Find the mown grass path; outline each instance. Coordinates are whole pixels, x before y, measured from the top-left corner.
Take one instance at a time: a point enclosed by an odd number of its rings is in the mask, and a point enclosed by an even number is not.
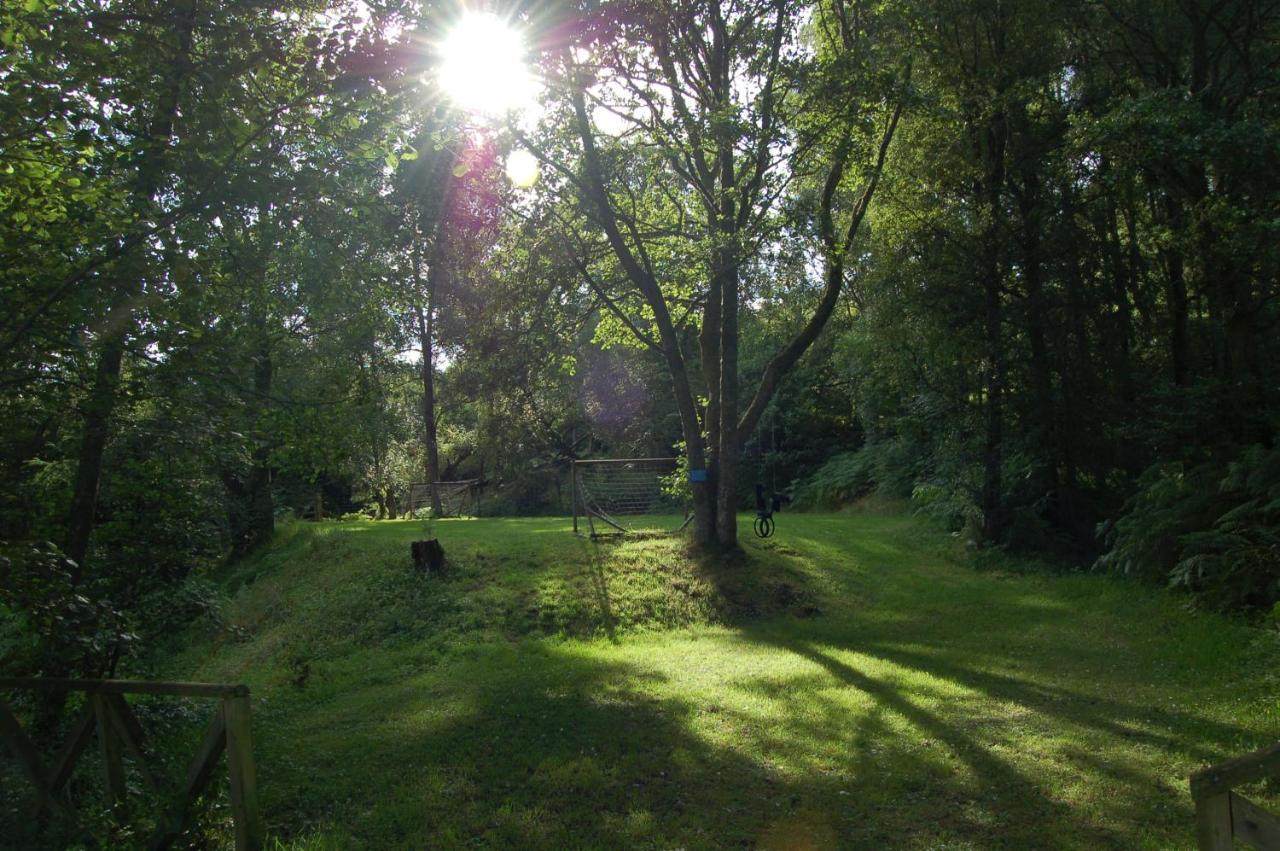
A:
[[[672,540],[593,545],[570,536],[562,519],[446,521],[434,525],[454,565],[446,580],[416,580],[407,569],[408,542],[424,532],[415,522],[302,525],[289,528],[270,552],[233,570],[228,625],[200,629],[165,667],[185,678],[246,680],[255,690],[260,783],[269,826],[287,847],[718,848],[1191,848],[1192,822],[1185,777],[1192,769],[1280,738],[1280,645],[1276,635],[1184,609],[1181,599],[1109,578],[977,570],[948,556],[949,540],[905,515],[784,515],[776,539],[749,542],[749,559],[737,566],[695,564]],[[1280,787],[1254,788],[1251,797],[1280,811]]]

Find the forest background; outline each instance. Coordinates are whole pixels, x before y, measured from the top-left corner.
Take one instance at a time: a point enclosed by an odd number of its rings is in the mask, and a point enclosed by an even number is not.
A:
[[[736,358],[732,397],[778,378],[734,452],[730,509],[749,508],[755,483],[790,494],[795,509],[841,507],[873,494],[909,502],[970,541],[1186,589],[1198,605],[1262,616],[1280,601],[1280,449],[1276,449],[1280,155],[1280,10],[1261,2],[981,2],[977,0],[532,4],[518,7],[544,87],[539,115],[505,123],[452,110],[431,76],[455,5],[384,2],[54,2],[29,0],[0,9],[0,537],[1,657],[14,672],[115,673],[139,643],[211,605],[210,570],[263,544],[284,515],[398,517],[410,482],[480,478],[485,515],[567,514],[572,458],[671,455],[686,449],[688,424],[649,310],[590,190],[593,173],[612,203],[622,240],[660,277],[702,417],[725,391],[706,382],[704,278],[732,253]],[[682,127],[636,117],[646,67],[681,82],[704,110]],[[738,57],[718,79],[669,62],[701,35]],[[696,195],[700,176],[723,189],[734,172],[759,180],[734,192],[755,204],[738,217]],[[822,311],[831,306],[791,367],[774,376],[770,366]],[[514,152],[540,161],[538,182],[521,188],[505,173]],[[698,175],[698,155],[721,150],[730,170]]]

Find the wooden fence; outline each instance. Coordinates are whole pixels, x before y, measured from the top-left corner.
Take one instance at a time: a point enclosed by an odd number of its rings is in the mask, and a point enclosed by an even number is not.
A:
[[[1280,818],[1262,809],[1234,791],[1235,787],[1269,777],[1280,776],[1280,742],[1266,748],[1198,771],[1190,776],[1191,793],[1195,802],[1198,846],[1201,851],[1232,851],[1235,839],[1261,851],[1280,851]]]
[[[123,757],[127,751],[143,779],[154,793],[165,794],[155,776],[147,769],[143,730],[124,695],[153,695],[212,699],[217,701],[213,716],[186,773],[186,777],[167,816],[163,818],[151,845],[162,848],[172,843],[185,827],[191,804],[207,784],[222,752],[226,752],[236,849],[260,849],[264,838],[256,791],[250,722],[250,697],[247,685],[41,678],[0,678],[0,689],[52,692],[83,692],[86,696],[85,706],[52,763],[47,766],[8,705],[0,698],[0,742],[16,759],[37,793],[39,810],[50,809],[69,816],[71,810],[62,793],[82,753],[96,734],[99,745],[106,790],[119,818],[127,818],[127,795]]]

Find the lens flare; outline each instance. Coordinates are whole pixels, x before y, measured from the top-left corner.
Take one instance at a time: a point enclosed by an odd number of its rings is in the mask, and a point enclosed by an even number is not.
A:
[[[536,158],[530,152],[523,150],[514,150],[508,155],[505,165],[506,175],[517,188],[530,188],[538,181],[540,174],[540,166]]]

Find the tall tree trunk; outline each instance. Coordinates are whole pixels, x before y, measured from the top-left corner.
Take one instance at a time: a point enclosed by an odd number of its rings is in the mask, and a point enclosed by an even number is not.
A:
[[[1007,364],[1003,332],[1002,273],[1000,257],[1001,223],[1003,219],[1002,197],[1005,180],[1006,123],[1003,115],[996,115],[981,130],[980,150],[985,172],[980,197],[985,218],[980,275],[983,292],[983,308],[987,371],[985,379],[986,417],[983,453],[983,482],[981,498],[983,543],[995,543],[1002,537],[1004,529],[1003,494],[1003,456],[1004,394]]]
[[[718,280],[720,301],[719,392],[715,535],[719,545],[726,549],[737,548],[737,493],[740,447],[738,428],[738,379],[740,263],[737,227],[735,154],[732,135],[719,139],[717,168],[719,173],[720,192],[713,273]],[[731,77],[726,33],[717,6],[713,21],[714,30],[713,47],[715,56],[718,94],[725,104],[731,103]]]
[[[1210,222],[1198,224],[1202,274],[1208,279],[1203,284],[1212,288],[1215,303],[1220,311],[1224,337],[1224,359],[1227,388],[1226,406],[1232,413],[1231,419],[1234,438],[1243,443],[1269,442],[1270,436],[1266,408],[1266,396],[1263,389],[1265,379],[1260,360],[1257,325],[1258,310],[1254,302],[1251,283],[1240,268],[1237,259],[1223,252],[1221,234]]]
[[[1002,313],[999,288],[998,267],[988,261],[984,276],[984,326],[988,361],[985,381],[986,401],[986,420],[983,455],[982,518],[982,540],[991,543],[998,541],[1003,533],[1002,486],[1003,444],[1003,397],[1005,374],[1005,355],[1002,330]]]
[[[1061,381],[1062,401],[1062,423],[1059,432],[1062,447],[1063,473],[1062,479],[1069,491],[1074,494],[1078,478],[1079,460],[1084,453],[1079,449],[1080,428],[1077,413],[1087,412],[1089,396],[1094,390],[1091,382],[1084,379],[1090,362],[1087,319],[1088,306],[1082,269],[1081,245],[1084,241],[1083,234],[1073,228],[1072,238],[1068,239],[1063,266],[1062,283],[1064,290],[1066,314],[1066,324],[1063,342]],[[1065,220],[1071,223],[1076,217],[1077,204],[1069,189],[1064,194],[1063,211]]]
[[[423,295],[415,307],[422,358],[421,362],[423,434],[426,479],[429,484],[440,480],[440,473],[434,373],[434,327],[435,299],[440,275],[444,272],[443,219],[437,223],[432,260],[427,271],[425,287],[422,280],[420,243],[415,239],[414,263],[419,292]],[[439,517],[443,512],[438,490],[432,485],[430,493],[432,515]]]
[[[1131,286],[1136,277],[1131,265],[1133,256],[1126,257],[1119,229],[1119,212],[1113,200],[1107,199],[1102,213],[1103,221],[1099,228],[1109,263],[1113,303],[1115,308],[1115,345],[1114,361],[1122,410],[1131,411],[1136,410],[1137,394],[1132,370],[1133,305],[1130,299]],[[1141,448],[1130,434],[1118,437],[1122,462],[1132,476],[1138,475],[1143,465]]]
[[[1170,325],[1169,348],[1172,377],[1176,387],[1186,387],[1190,385],[1189,352],[1189,303],[1183,254],[1176,246],[1184,237],[1184,219],[1180,202],[1165,193],[1162,202],[1166,222],[1173,234],[1170,247],[1162,252],[1166,275],[1168,308]]]
[[[254,439],[255,443],[251,456],[251,467],[248,484],[249,508],[245,552],[250,552],[269,543],[274,535],[274,504],[272,492],[272,474],[270,466],[270,437],[265,427],[265,413],[269,403],[274,376],[271,342],[265,320],[260,327],[261,335],[259,349],[254,365],[254,395],[259,407]]]
[[[670,340],[664,339],[662,347],[673,388],[685,443],[687,464],[690,471],[703,471],[705,475],[700,478],[691,478],[690,484],[693,514],[693,534],[695,542],[703,548],[716,542],[716,470],[709,470],[707,450],[685,362],[672,335]]]
[[[124,352],[129,334],[133,331],[135,302],[141,294],[141,279],[135,278],[118,292],[108,315],[108,321],[98,344],[93,383],[87,404],[83,409],[84,427],[77,459],[76,481],[68,517],[63,552],[77,564],[72,577],[78,583],[83,574],[94,524],[102,473],[103,457],[115,408]],[[195,0],[180,0],[175,6],[173,17],[176,42],[169,69],[169,84],[159,101],[147,131],[141,164],[133,182],[133,206],[140,218],[147,216],[163,173],[164,149],[171,143],[174,123],[178,115],[181,89],[189,70],[195,23]],[[126,275],[139,274],[126,259],[122,264]]]
[[[82,410],[84,421],[82,438],[77,460],[76,477],[63,552],[74,562],[73,581],[77,583],[82,578],[92,532],[102,473],[102,463],[120,379],[125,337],[121,330],[108,333],[99,345],[93,384]]]
[[[239,470],[223,470],[222,478],[229,497],[228,516],[231,533],[231,559],[240,558],[269,543],[274,535],[274,507],[270,458],[272,438],[267,419],[273,385],[274,367],[269,323],[261,302],[265,289],[265,263],[259,263],[256,269],[261,287],[254,306],[258,312],[251,324],[255,339],[248,407],[248,415],[252,418],[250,463],[247,477]]]
[[[1042,252],[1041,194],[1039,177],[1033,165],[1022,174],[1022,192],[1020,206],[1023,276],[1028,308],[1027,331],[1030,350],[1034,404],[1041,448],[1046,455],[1045,486],[1054,500],[1060,500],[1058,421],[1053,392],[1052,369],[1046,335],[1046,325],[1049,320],[1044,290],[1044,276]]]
[[[1114,203],[1108,200],[1105,211],[1105,231],[1104,237],[1110,267],[1113,299],[1116,310],[1116,368],[1119,379],[1122,400],[1127,410],[1133,408],[1136,397],[1131,365],[1132,331],[1132,306],[1129,299],[1130,272],[1126,267],[1123,248],[1120,237],[1118,212]]]
[[[720,478],[720,429],[721,425],[720,378],[723,298],[721,294],[719,276],[712,274],[699,335],[699,353],[707,398],[707,402],[699,428],[706,433],[706,457],[701,467],[707,471],[708,484],[694,494],[695,538],[701,544],[710,544],[716,539],[715,522],[717,511],[717,496]],[[687,444],[690,430],[686,426],[684,435]],[[694,465],[690,457],[691,470]]]
[[[738,437],[738,299],[739,281],[735,258],[726,272],[722,289],[722,305],[720,400],[719,446],[717,453],[716,507],[715,534],[717,542],[724,548],[737,547],[737,489],[740,448]]]

